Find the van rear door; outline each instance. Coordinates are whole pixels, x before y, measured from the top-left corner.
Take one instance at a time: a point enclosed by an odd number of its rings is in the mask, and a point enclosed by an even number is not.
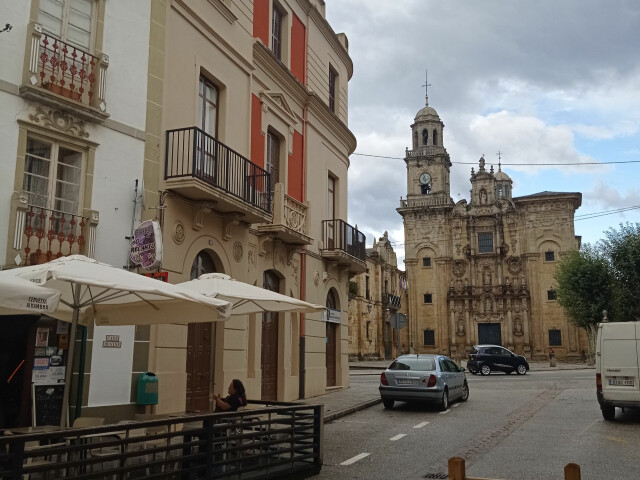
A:
[[[609,323],[603,325],[601,340],[601,366],[602,386],[604,399],[608,401],[640,401],[640,386],[639,381],[640,377],[639,362],[640,350],[638,342],[640,335],[640,322],[621,322],[619,323]]]

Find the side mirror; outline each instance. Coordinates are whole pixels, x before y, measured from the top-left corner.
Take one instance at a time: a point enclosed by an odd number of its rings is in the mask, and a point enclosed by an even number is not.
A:
[[[460,372],[465,372],[465,368],[464,367],[460,367],[460,371],[459,369]]]

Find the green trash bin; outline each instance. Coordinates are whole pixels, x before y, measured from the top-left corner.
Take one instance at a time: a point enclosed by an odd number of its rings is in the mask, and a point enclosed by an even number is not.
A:
[[[147,372],[140,376],[137,383],[137,404],[142,405],[153,405],[158,404],[158,378],[153,372]]]

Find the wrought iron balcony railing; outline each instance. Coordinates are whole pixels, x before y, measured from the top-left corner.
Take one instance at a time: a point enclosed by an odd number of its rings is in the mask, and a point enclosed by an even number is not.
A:
[[[322,222],[323,238],[323,250],[339,250],[344,252],[362,262],[366,262],[365,235],[356,228],[350,225],[345,221],[337,219],[325,220]]]
[[[382,302],[384,306],[387,306],[391,308],[398,309],[400,308],[401,304],[401,297],[392,294],[386,293],[385,292],[382,296]]]
[[[31,23],[29,27],[30,35],[28,66],[24,73],[23,84],[27,89],[34,87],[63,97],[74,103],[97,108],[106,118],[106,103],[105,99],[106,87],[106,74],[109,63],[108,55],[95,56],[69,43],[61,41],[52,35],[44,31],[41,25],[36,23]]]
[[[168,130],[166,134],[165,180],[189,177],[199,179],[207,185],[218,189],[268,213],[271,213],[271,192],[270,173],[216,139],[199,128],[195,127],[189,127],[180,129]]]
[[[16,220],[13,247],[23,259],[22,263],[27,265],[44,263],[60,257],[76,254],[83,254],[90,257],[94,257],[96,230],[98,219],[98,212],[92,212],[90,216],[82,216],[44,208],[30,204],[25,200],[28,198],[24,192],[14,204]]]

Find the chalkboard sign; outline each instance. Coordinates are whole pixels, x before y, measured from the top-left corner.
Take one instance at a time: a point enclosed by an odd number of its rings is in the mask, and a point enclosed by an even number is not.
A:
[[[33,404],[33,426],[50,425],[60,426],[64,392],[64,384],[44,385],[37,385],[33,384],[32,398]]]

